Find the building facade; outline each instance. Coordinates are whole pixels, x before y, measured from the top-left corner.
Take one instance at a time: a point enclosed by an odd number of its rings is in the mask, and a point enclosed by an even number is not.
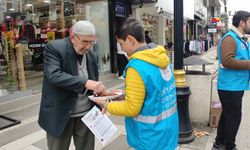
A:
[[[98,54],[100,66],[99,73],[106,72],[116,73],[117,69],[116,42],[114,35],[115,27],[119,25],[130,14],[130,1],[120,0],[82,0],[78,1],[70,0],[65,1],[63,0],[11,0],[13,1],[4,0],[0,2],[1,43],[0,50],[0,97],[6,95],[13,93],[15,91],[23,90],[40,91],[42,86],[43,70],[43,49],[46,43],[55,40],[67,37],[72,26],[77,20],[89,20],[96,26],[96,40],[93,49]]]

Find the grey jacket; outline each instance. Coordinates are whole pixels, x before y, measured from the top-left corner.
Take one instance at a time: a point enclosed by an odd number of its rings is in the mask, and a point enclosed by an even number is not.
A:
[[[77,61],[76,55],[72,43],[69,38],[63,38],[65,39],[56,40],[50,43],[47,43],[44,52],[44,75],[42,93],[40,109],[38,123],[45,131],[54,136],[60,136],[64,129],[70,117],[70,114],[72,111],[76,102],[78,94],[83,92],[86,83],[88,79],[83,78],[78,76]],[[86,54],[87,64],[87,68],[89,79],[97,81],[99,77],[98,70],[98,60],[96,54],[92,50]],[[91,95],[91,92],[87,93]]]

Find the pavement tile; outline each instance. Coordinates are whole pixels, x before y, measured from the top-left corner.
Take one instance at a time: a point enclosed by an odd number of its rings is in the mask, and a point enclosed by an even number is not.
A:
[[[47,150],[45,135],[44,131],[40,129],[36,122],[36,116],[30,118],[30,120],[22,125],[16,127],[12,129],[7,129],[0,132],[0,140],[1,138],[0,144],[5,145],[1,147],[0,146],[0,150],[17,150],[21,149],[26,150]],[[100,142],[96,140],[95,150],[133,150],[128,145],[126,139],[126,133],[124,125],[124,117],[116,117],[109,115],[111,119],[116,125],[118,127],[118,131],[108,144],[103,146]],[[250,116],[246,115],[250,113],[250,102],[247,100],[250,96],[250,92],[245,92],[243,104],[242,115],[242,122],[238,134],[236,138],[236,143],[239,150],[250,150],[250,143],[249,141],[250,137]],[[194,142],[187,144],[183,144],[178,146],[177,150],[211,150],[217,131],[217,128],[211,128],[204,124],[199,124],[195,123],[197,124],[193,124],[194,130],[199,131],[206,131],[211,134],[208,136],[204,136],[200,138],[196,138]],[[216,53],[215,49],[211,49],[200,57],[209,62],[215,63],[213,65],[205,67],[207,72],[211,72],[217,69],[218,60],[215,60]],[[72,139],[70,147],[70,150],[74,150],[73,141]],[[24,131],[20,132],[20,131],[28,128],[30,126],[28,134]],[[9,135],[10,136],[9,140],[3,142],[2,139],[6,139]],[[192,69],[201,70],[197,67],[190,68],[188,69]],[[112,88],[120,88],[121,85],[114,87]],[[36,126],[33,129],[30,124]],[[26,114],[26,117],[31,117]],[[17,149],[15,148],[20,147]]]
[[[248,144],[249,140],[244,140],[246,141],[240,140],[238,142],[237,140],[237,145],[241,146],[242,147],[248,147]]]
[[[6,132],[0,133],[0,146],[5,145],[16,140],[21,138],[25,136],[36,132],[41,129],[38,125],[37,121],[35,121],[28,124],[22,125],[16,125],[16,128],[15,125],[13,129]]]
[[[189,150],[200,150],[205,149],[205,144],[202,148],[200,145],[191,145],[187,148],[189,148]]]
[[[30,145],[26,147],[21,150],[44,150],[42,149],[41,149],[32,145]]]
[[[179,147],[182,148],[188,148],[189,146],[189,144],[179,144]]]
[[[187,148],[179,147],[178,150],[189,150],[191,149]]]
[[[126,135],[121,135],[117,137],[114,141],[103,148],[102,150],[128,150],[129,148],[129,146],[126,141]]]
[[[3,149],[8,150],[20,150],[40,140],[44,138],[45,136],[45,132],[42,130],[40,130],[38,131],[28,135],[16,140],[17,141],[14,141],[3,146],[2,147]]]
[[[45,138],[40,140],[35,143],[31,144],[34,145],[36,147],[37,147],[43,150],[48,150],[47,144],[46,137]],[[70,145],[69,150],[75,150],[75,148],[74,143],[72,138]],[[96,147],[95,150],[97,150]]]
[[[249,148],[248,147],[238,146],[237,145],[238,150],[249,150]]]
[[[37,147],[43,150],[48,150],[47,145],[46,138],[42,139],[38,141],[37,142],[32,144],[33,145],[36,147]]]

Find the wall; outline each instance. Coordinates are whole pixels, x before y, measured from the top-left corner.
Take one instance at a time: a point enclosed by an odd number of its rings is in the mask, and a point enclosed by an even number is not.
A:
[[[191,122],[208,122],[209,120],[210,104],[211,80],[211,76],[209,75],[186,75],[187,80],[190,87],[191,93],[190,97],[189,98],[189,110]],[[213,82],[212,95],[211,100],[215,101],[219,101],[218,96],[216,88],[216,82]]]
[[[194,0],[183,0],[183,7],[184,11],[183,12],[184,18],[190,19],[193,20],[194,18]],[[174,1],[172,0],[158,0],[158,1],[155,6],[157,7],[161,7],[163,10],[168,12],[172,14],[174,14]]]
[[[96,28],[97,44],[94,48],[94,50],[98,53],[100,65],[100,70],[101,72],[110,71],[110,57],[109,32],[109,14],[107,13],[108,9],[108,1],[98,1],[96,2],[92,2],[88,3],[86,11],[86,16],[87,20],[90,20],[94,24]]]
[[[144,4],[142,8],[141,8],[137,5],[133,5],[132,10],[132,17],[134,17],[136,18],[143,23],[143,17],[144,19],[146,18],[142,16],[144,15],[142,14],[148,15],[154,18],[154,19],[157,23],[154,25],[144,26],[145,28],[145,30],[149,30],[150,34],[149,34],[153,42],[157,44],[163,45],[165,42],[165,27],[164,29],[166,19],[164,17],[162,14],[158,14],[157,11],[156,6],[155,8],[153,3],[151,4]],[[153,34],[152,31],[152,30],[154,30]]]
[[[183,0],[183,3],[184,7],[183,5],[184,9],[184,18],[186,18],[190,20],[194,20],[194,9],[195,5],[194,4],[194,0]]]

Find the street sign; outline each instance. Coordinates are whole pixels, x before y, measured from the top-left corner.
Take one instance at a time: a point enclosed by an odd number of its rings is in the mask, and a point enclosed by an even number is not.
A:
[[[116,2],[115,11],[116,16],[121,17],[126,17],[126,5],[125,4],[120,2]]]
[[[216,33],[217,32],[217,28],[208,28],[208,33]]]
[[[213,22],[208,22],[207,25],[208,28],[216,28],[217,27],[217,23]]]
[[[207,23],[208,33],[216,33],[217,31],[217,23],[213,22],[209,22]]]

